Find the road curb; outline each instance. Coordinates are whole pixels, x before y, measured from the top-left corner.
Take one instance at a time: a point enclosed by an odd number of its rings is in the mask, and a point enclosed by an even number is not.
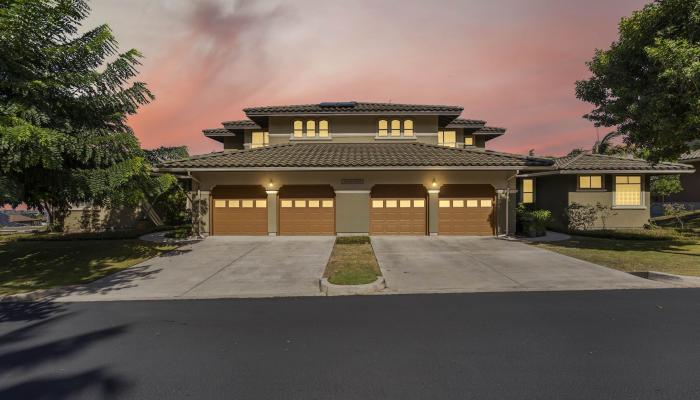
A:
[[[650,271],[646,274],[645,278],[651,280],[663,282],[684,287],[700,287],[700,277],[685,276],[659,272],[655,271]]]
[[[355,285],[339,285],[330,283],[327,278],[322,278],[320,281],[320,288],[321,292],[329,296],[356,295],[377,293],[386,287],[385,281],[383,276],[379,276],[375,281],[367,284]]]

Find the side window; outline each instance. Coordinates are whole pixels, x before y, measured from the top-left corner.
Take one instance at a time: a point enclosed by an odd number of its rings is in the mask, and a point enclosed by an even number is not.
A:
[[[319,137],[329,137],[329,125],[327,120],[320,120],[319,123]]]
[[[529,204],[534,203],[534,179],[528,178],[524,178],[526,179],[522,179],[522,197],[521,199],[522,203]]]
[[[269,133],[267,132],[252,132],[251,143],[251,148],[255,148],[267,146],[269,145]]]
[[[467,146],[474,146],[474,139],[473,135],[465,135],[464,138],[464,145]]]
[[[391,135],[392,137],[396,137],[401,136],[401,121],[397,119],[395,119],[391,121]]]
[[[306,136],[309,137],[315,137],[316,135],[316,122],[313,120],[307,120],[306,123]]]
[[[456,131],[438,131],[438,145],[449,147],[456,147]]]
[[[598,190],[603,188],[603,177],[600,175],[580,175],[578,181],[578,188],[585,190]]]

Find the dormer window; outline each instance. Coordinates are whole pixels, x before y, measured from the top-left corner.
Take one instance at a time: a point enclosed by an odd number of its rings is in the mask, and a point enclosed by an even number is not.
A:
[[[382,119],[378,121],[377,136],[380,137],[391,137],[395,138],[406,137],[414,137],[414,125],[413,120],[409,119],[404,120],[396,119],[390,120]]]
[[[447,147],[456,147],[456,131],[438,131],[438,145],[444,146]]]
[[[292,134],[293,138],[330,138],[329,121],[324,119],[322,120],[295,120],[293,123],[293,132]]]
[[[466,135],[465,133],[464,140],[464,145],[467,146],[474,146],[474,139],[473,135]]]

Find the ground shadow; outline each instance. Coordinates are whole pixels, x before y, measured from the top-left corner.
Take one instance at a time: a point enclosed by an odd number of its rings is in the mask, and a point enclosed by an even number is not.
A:
[[[8,400],[20,399],[24,400],[28,399],[39,400],[69,399],[74,398],[79,393],[88,390],[99,390],[99,398],[117,398],[125,392],[130,385],[128,382],[110,373],[104,368],[96,368],[89,371],[60,377],[48,377],[36,379],[10,386],[6,388],[0,388],[0,398]]]
[[[45,319],[65,311],[64,305],[47,300],[41,300],[43,301],[31,302],[0,302],[0,323],[4,322],[21,321],[32,321]]]

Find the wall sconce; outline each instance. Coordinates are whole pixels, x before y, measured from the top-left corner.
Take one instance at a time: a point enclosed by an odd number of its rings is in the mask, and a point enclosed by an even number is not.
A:
[[[434,188],[438,187],[437,186],[437,182],[435,178],[433,178],[431,186]]]
[[[274,185],[273,181],[274,180],[270,179],[268,185],[269,188],[272,188]]]

